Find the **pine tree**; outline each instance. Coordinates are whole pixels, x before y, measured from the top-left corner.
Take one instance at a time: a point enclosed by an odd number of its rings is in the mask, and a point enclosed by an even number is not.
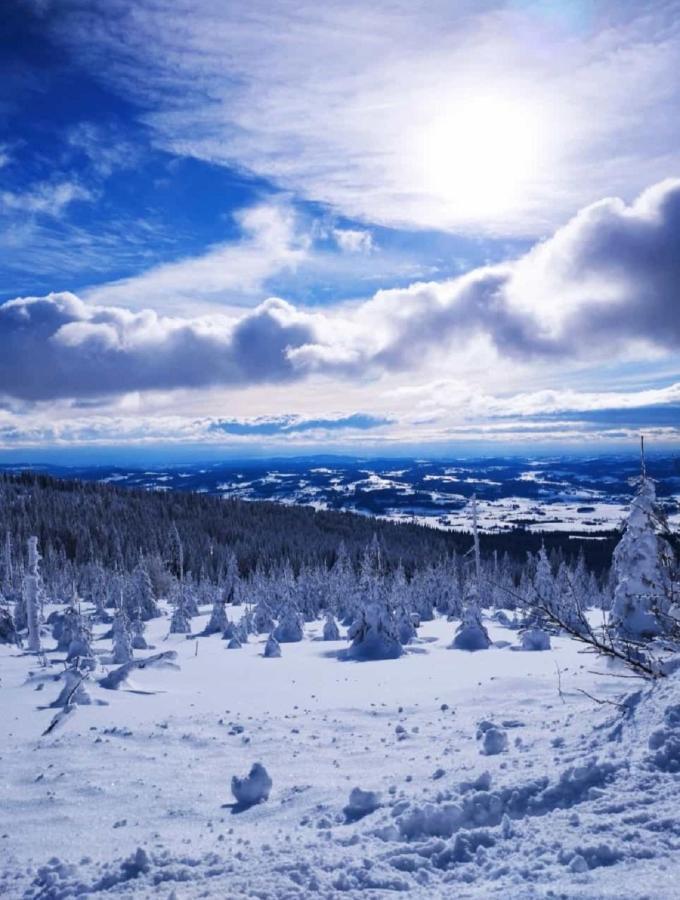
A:
[[[23,590],[23,596],[25,607],[28,632],[28,651],[37,653],[42,651],[40,632],[40,612],[41,580],[39,567],[40,557],[38,551],[38,537],[29,537],[28,542],[28,571],[24,577]]]
[[[113,638],[112,661],[117,664],[123,664],[129,662],[133,659],[133,650],[129,622],[121,602],[115,612],[112,626]]]
[[[668,544],[658,533],[659,526],[663,524],[663,517],[656,503],[655,489],[652,480],[643,473],[625,525],[623,534],[614,552],[613,567],[616,580],[610,623],[613,632],[623,638],[642,639],[654,637],[663,633],[666,627],[669,608],[668,595],[668,568],[673,554]]]
[[[403,651],[399,636],[397,622],[389,601],[389,595],[385,585],[381,549],[375,537],[363,556],[359,582],[361,608],[358,616],[348,631],[348,637],[352,642],[347,654],[349,658],[367,660],[395,659],[401,656]]]

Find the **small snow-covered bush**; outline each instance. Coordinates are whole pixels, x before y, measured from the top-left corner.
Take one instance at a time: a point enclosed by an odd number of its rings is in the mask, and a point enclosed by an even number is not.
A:
[[[524,631],[521,637],[521,645],[523,650],[528,651],[543,651],[551,649],[551,642],[550,635],[544,630],[538,627],[530,628]]]
[[[340,639],[340,634],[338,626],[332,614],[328,614],[324,623],[323,632],[323,641],[336,641]]]
[[[279,642],[276,639],[272,633],[265,644],[264,655],[267,658],[276,658],[281,657],[281,650]]]
[[[303,638],[303,618],[294,606],[289,605],[284,612],[280,620],[273,633],[277,641],[281,643],[292,643],[301,641]]]
[[[231,790],[239,806],[248,807],[266,801],[269,797],[273,783],[265,767],[260,763],[254,763],[247,777],[241,778],[233,775],[231,783]]]

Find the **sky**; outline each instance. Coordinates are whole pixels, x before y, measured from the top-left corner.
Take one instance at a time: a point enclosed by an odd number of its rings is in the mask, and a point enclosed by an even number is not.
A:
[[[680,447],[680,0],[371,0],[294,0],[4,0],[0,52],[0,458],[138,454],[187,456],[335,452],[374,454],[616,449],[634,448],[641,430],[653,448]]]

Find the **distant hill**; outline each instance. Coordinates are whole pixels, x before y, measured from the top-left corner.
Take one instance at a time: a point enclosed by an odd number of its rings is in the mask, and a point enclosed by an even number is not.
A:
[[[270,564],[288,558],[296,568],[305,561],[332,563],[340,543],[344,542],[351,557],[357,561],[373,534],[379,535],[388,565],[395,566],[400,560],[409,571],[454,552],[465,553],[471,548],[471,534],[461,531],[445,531],[417,524],[389,522],[347,512],[319,511],[308,507],[261,501],[252,502],[183,491],[146,490],[55,477],[41,473],[0,473],[0,535],[9,532],[15,544],[36,533],[44,550],[80,563],[97,560],[109,567],[121,566],[131,571],[141,554],[169,559],[172,529],[175,525],[184,544],[186,569],[211,576],[220,570],[228,548],[236,552],[243,575],[259,564]],[[557,532],[538,534],[520,529],[482,536],[482,554],[507,553],[518,559],[538,550],[544,539],[547,549],[572,558],[582,549],[589,567],[598,571],[608,566],[618,536],[613,532],[602,533],[597,539]]]

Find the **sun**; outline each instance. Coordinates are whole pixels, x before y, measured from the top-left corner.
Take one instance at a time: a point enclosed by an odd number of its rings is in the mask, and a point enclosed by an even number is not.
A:
[[[522,204],[530,187],[536,181],[544,143],[544,131],[538,111],[525,100],[497,95],[481,95],[458,101],[435,116],[424,129],[419,163],[426,193],[449,208],[456,220],[490,218],[507,214]]]

